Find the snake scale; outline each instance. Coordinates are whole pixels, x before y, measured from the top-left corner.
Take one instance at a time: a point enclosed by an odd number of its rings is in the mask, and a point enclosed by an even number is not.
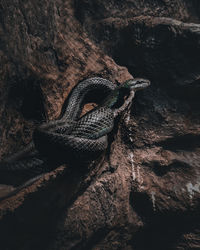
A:
[[[60,119],[41,124],[34,130],[33,137],[33,141],[23,150],[15,154],[4,159],[0,164],[0,175],[2,176],[6,173],[9,175],[19,173],[23,173],[27,176],[34,176],[53,170],[51,169],[58,165],[52,166],[51,162],[64,163],[74,159],[82,160],[87,159],[94,158],[107,148],[108,143],[107,134],[112,131],[114,125],[114,121],[117,116],[130,105],[136,91],[144,88],[150,85],[150,81],[145,79],[137,78],[126,81],[126,82],[118,87],[108,80],[98,77],[93,77],[83,81],[74,87],[64,104]],[[81,117],[81,113],[84,105],[90,101],[97,102],[98,106]],[[31,180],[26,183],[30,184]]]

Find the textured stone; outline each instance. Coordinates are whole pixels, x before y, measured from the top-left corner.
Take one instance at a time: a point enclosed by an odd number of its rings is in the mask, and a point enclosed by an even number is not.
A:
[[[1,154],[14,151],[17,145],[26,144],[31,135],[30,128],[45,119],[50,119],[58,117],[63,103],[70,90],[79,81],[90,76],[97,75],[107,77],[111,80],[121,82],[131,77],[126,68],[116,65],[112,58],[102,53],[100,49],[91,42],[73,15],[73,9],[70,3],[59,1],[36,1],[23,4],[19,1],[14,2],[10,1],[2,2],[1,12],[2,20],[0,28],[1,42],[1,60],[2,64],[1,71],[1,105],[0,114],[1,118],[4,122],[1,125]]]
[[[13,151],[30,141],[32,131],[39,121],[58,117],[64,100],[74,85],[84,78],[95,75],[102,76],[115,82],[122,82],[133,75],[149,78],[152,83],[149,88],[137,93],[132,107],[121,116],[109,138],[109,146],[106,153],[86,168],[82,166],[62,166],[43,177],[33,185],[13,197],[0,202],[0,239],[1,249],[50,249],[54,250],[75,249],[125,249],[129,250],[152,249],[200,249],[199,231],[200,187],[199,173],[200,157],[200,113],[199,109],[200,79],[200,27],[199,23],[200,7],[198,0],[188,1],[136,1],[72,1],[29,1],[25,4],[20,1],[9,1],[1,3],[2,18],[0,27],[1,47],[0,53],[2,61],[0,87],[1,146],[1,156]]]

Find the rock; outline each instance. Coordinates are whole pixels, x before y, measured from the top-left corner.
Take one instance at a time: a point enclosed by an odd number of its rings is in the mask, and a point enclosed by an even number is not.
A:
[[[73,9],[70,3],[61,4],[59,1],[54,3],[45,2],[41,3],[39,1],[34,4],[30,1],[25,4],[21,4],[16,1],[15,5],[6,4],[2,4],[2,20],[0,28],[1,42],[1,59],[3,67],[1,69],[1,101],[0,118],[4,121],[1,125],[1,155],[15,151],[16,147],[22,144],[27,144],[31,137],[31,132],[37,123],[48,119],[52,119],[58,117],[63,103],[66,97],[74,85],[83,79],[95,75],[109,78],[110,80],[122,82],[131,77],[127,69],[116,64],[113,59],[103,53],[89,38],[85,33],[73,15]]]
[[[200,37],[200,6],[198,1],[122,1],[76,1],[72,2],[48,1],[21,4],[17,1],[11,6],[9,2],[1,6],[3,18],[0,25],[2,62],[0,88],[1,106],[0,110],[1,124],[1,155],[7,154],[26,144],[31,138],[31,133],[38,122],[58,117],[63,103],[71,88],[84,78],[95,75],[102,76],[113,81],[122,82],[134,75],[149,78],[152,83],[149,88],[137,93],[131,109],[125,112],[117,122],[110,136],[108,151],[87,168],[66,166],[62,166],[43,177],[33,185],[14,196],[0,203],[0,238],[1,249],[128,249],[200,249],[199,225],[200,191],[199,169],[200,159],[200,120],[199,116],[200,72],[199,63]]]
[[[200,30],[198,24],[189,23],[185,23],[172,19],[168,18],[140,16],[139,17],[123,19],[119,18],[108,18],[97,23],[93,24],[91,32],[96,42],[101,44],[107,54],[108,52],[119,64],[127,66],[131,73],[135,73],[136,76],[140,76],[145,75],[151,79],[156,83],[160,85],[162,84],[166,91],[177,98],[188,99],[193,102],[198,101],[200,92],[199,85],[200,68],[198,62],[200,58],[198,51],[199,51],[199,40]],[[114,37],[114,44],[111,42]],[[102,34],[99,36],[94,34]]]

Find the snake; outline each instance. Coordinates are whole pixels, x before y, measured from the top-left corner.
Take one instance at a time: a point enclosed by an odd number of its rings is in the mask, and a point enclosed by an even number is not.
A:
[[[0,176],[6,172],[8,174],[22,172],[27,176],[35,176],[20,187],[24,187],[37,179],[36,175],[40,176],[42,174],[50,171],[57,166],[75,159],[79,161],[87,159],[94,159],[106,149],[108,145],[108,134],[113,130],[115,118],[127,108],[132,102],[136,91],[146,88],[150,85],[150,81],[142,78],[135,78],[129,80],[117,87],[109,80],[98,77],[93,77],[80,82],[73,88],[63,105],[60,117],[56,120],[44,123],[40,125],[34,130],[31,143],[24,149],[4,159],[0,164]],[[89,102],[95,102],[99,105],[81,117],[83,106]],[[52,166],[51,162],[56,162],[58,163]]]
[[[130,79],[120,86],[111,90],[104,100],[97,107],[80,118],[79,116],[81,111],[80,106],[82,105],[77,105],[73,100],[74,93],[78,93],[77,96],[79,96],[80,86],[78,86],[79,92],[76,88],[72,94],[72,101],[68,103],[70,104],[67,114],[71,115],[64,115],[64,119],[71,118],[72,124],[67,123],[65,127],[65,123],[59,128],[56,130],[47,130],[41,126],[36,129],[33,134],[34,143],[39,152],[43,155],[61,158],[64,162],[71,158],[81,159],[94,157],[94,158],[107,148],[108,142],[108,135],[113,129],[115,118],[132,102],[135,92],[150,85],[150,81],[145,79],[136,78],[134,79]],[[78,110],[76,112],[69,113],[73,110]],[[113,89],[113,84],[109,84]],[[92,85],[97,88],[96,84]],[[127,95],[129,97],[124,100]],[[84,93],[83,98],[84,100]]]

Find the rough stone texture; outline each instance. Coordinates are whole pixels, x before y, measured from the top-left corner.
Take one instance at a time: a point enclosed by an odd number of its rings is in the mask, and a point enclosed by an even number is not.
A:
[[[5,200],[0,203],[0,239],[1,249],[49,249],[55,250],[74,249],[125,249],[129,250],[152,249],[200,249],[200,201],[200,181],[199,177],[200,153],[200,63],[200,5],[198,0],[154,1],[101,1],[97,0],[55,1],[27,1],[26,4],[16,1],[1,1],[0,52],[2,61],[0,84],[0,121],[1,156],[8,154],[23,146],[30,140],[32,131],[36,124],[45,119],[53,119],[58,117],[63,103],[71,88],[79,81],[87,77],[95,75],[102,76],[111,80],[121,82],[133,76],[141,76],[149,78],[152,82],[151,87],[138,93],[130,110],[122,115],[109,137],[110,141],[107,152],[86,168],[79,166],[62,166],[53,172],[46,175],[30,187],[20,192],[14,197]]]
[[[77,82],[89,76],[96,75],[107,77],[114,81],[118,80],[120,82],[131,77],[127,69],[116,65],[112,58],[102,53],[99,48],[94,45],[83,31],[81,27],[73,15],[73,10],[69,1],[33,1],[29,1],[25,4],[18,0],[14,1],[1,1],[1,24],[0,28],[1,44],[1,81],[0,85],[1,93],[1,103],[0,114],[1,118],[4,122],[1,125],[1,155],[11,150],[15,150],[17,146],[27,142],[30,138],[30,128],[34,127],[35,123],[40,122],[46,118],[52,119],[58,116],[64,100],[71,89]]]

